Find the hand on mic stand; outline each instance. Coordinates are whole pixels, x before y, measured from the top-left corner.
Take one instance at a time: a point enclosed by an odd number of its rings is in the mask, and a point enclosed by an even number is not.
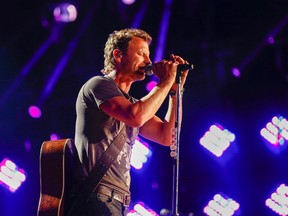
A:
[[[178,64],[177,67],[177,71],[181,71],[181,72],[186,70],[190,71],[190,70],[194,69],[194,68],[193,64]],[[152,69],[153,67],[153,65],[151,64],[147,65],[145,67],[145,73],[150,76],[154,74]]]
[[[182,116],[182,96],[181,92],[185,89],[183,88],[189,71],[195,67],[189,63],[179,56],[171,54],[170,57],[170,61],[164,60],[161,61],[152,65],[150,64],[145,66],[145,73],[148,75],[154,75],[153,71],[155,68],[155,74],[159,79],[163,78],[163,81],[167,80],[172,81],[171,79],[172,75],[175,80],[170,89],[170,95],[171,95],[169,99],[174,104],[175,120],[175,125],[171,129],[172,142],[170,148],[171,150],[170,155],[173,159],[173,185],[172,206],[172,210],[168,213],[174,216],[178,216],[178,195],[179,173],[179,155],[180,131]],[[167,215],[168,211],[163,211],[161,215]],[[176,72],[176,74],[171,74],[172,72]],[[177,66],[176,71],[174,70]]]

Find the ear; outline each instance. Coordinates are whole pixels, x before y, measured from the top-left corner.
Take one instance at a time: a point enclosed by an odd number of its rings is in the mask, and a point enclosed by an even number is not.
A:
[[[113,56],[116,60],[120,60],[121,56],[122,58],[122,54],[121,50],[117,49],[113,50]]]

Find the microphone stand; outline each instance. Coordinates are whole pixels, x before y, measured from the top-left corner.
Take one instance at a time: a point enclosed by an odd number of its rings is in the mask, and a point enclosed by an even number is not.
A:
[[[175,130],[173,130],[175,137],[175,144],[173,142],[172,146],[175,145],[171,152],[170,154],[173,159],[173,181],[172,202],[172,212],[171,216],[177,216],[179,215],[178,210],[178,197],[179,177],[179,154],[180,134],[180,114],[181,98],[182,98],[180,86],[181,82],[181,77],[182,71],[179,69],[177,69],[176,82],[177,86],[176,97],[176,113]]]

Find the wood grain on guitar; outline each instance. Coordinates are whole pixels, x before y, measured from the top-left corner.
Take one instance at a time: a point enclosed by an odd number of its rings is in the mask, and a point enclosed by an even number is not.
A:
[[[67,183],[67,179],[64,178],[67,176],[67,172],[71,169],[71,159],[75,153],[75,147],[72,139],[61,139],[63,140],[47,141],[43,142],[40,153],[40,195],[38,209],[38,216],[64,216],[64,205],[65,201],[64,197],[65,191],[65,187]]]

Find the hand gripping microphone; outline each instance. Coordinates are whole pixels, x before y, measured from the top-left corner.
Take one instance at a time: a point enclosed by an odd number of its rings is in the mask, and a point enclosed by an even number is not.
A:
[[[193,64],[178,64],[177,67],[177,71],[179,72],[187,70],[192,70],[194,68]],[[153,75],[152,66],[152,64],[148,64],[150,65],[146,65],[145,68],[145,73],[150,76]]]

